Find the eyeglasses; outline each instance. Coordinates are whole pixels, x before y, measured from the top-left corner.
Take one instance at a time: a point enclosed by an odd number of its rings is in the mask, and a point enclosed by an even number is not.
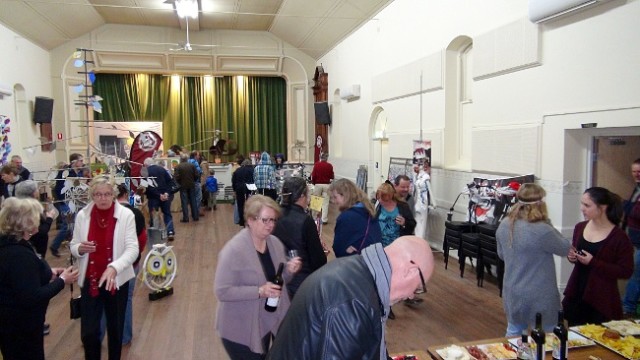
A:
[[[278,220],[277,218],[267,218],[255,217],[255,220],[261,220],[265,225],[270,224],[276,224]]]
[[[93,193],[93,197],[96,198],[109,198],[113,197],[113,193]]]
[[[426,285],[423,274],[421,271],[420,267],[418,265],[418,270],[421,282],[422,287],[414,292],[416,294],[421,294],[427,292]],[[416,263],[412,260],[410,260],[410,263],[414,265],[416,265]]]

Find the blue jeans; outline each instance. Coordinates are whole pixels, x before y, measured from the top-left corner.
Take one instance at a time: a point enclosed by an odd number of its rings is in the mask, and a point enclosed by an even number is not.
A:
[[[171,204],[174,197],[172,193],[167,201],[162,201],[157,198],[149,198],[148,204],[150,212],[160,209],[163,213],[163,217],[167,234],[174,234],[174,228],[171,211]],[[151,226],[157,226],[158,224],[153,225],[153,219],[151,219]]]
[[[527,324],[516,324],[508,322],[505,337],[512,337],[521,336],[523,332],[529,332],[529,325]],[[553,331],[553,326],[549,328],[544,329],[545,332],[549,333]],[[532,329],[534,326],[534,324],[531,324]]]
[[[636,315],[637,311],[638,301],[640,298],[640,249],[635,246],[634,257],[634,271],[627,284],[623,301],[623,312]],[[634,240],[640,239],[640,230],[633,229],[629,228],[627,231],[630,239]]]
[[[203,199],[202,186],[200,182],[196,182],[195,185],[195,190],[196,202],[198,206],[198,211],[199,209],[199,208],[202,204]]]
[[[183,221],[189,221],[189,211],[188,207],[191,206],[191,212],[193,220],[199,220],[199,207],[196,200],[196,192],[195,187],[191,189],[181,189],[180,192],[181,204],[183,217],[182,218]]]
[[[66,218],[70,211],[69,206],[65,203],[55,203],[56,207],[59,212],[59,216],[62,217],[61,226],[52,243],[50,248],[57,251],[60,247],[63,241],[68,238],[69,227]]]

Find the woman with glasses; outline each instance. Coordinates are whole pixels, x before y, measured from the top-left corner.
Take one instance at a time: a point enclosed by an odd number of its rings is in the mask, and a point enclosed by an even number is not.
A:
[[[107,326],[109,359],[120,359],[125,312],[128,295],[128,281],[135,276],[132,264],[136,261],[139,251],[134,214],[116,201],[115,188],[110,178],[103,176],[92,179],[89,192],[91,202],[77,214],[70,249],[73,256],[77,258],[80,272],[78,283],[81,288],[81,336],[86,359],[101,359],[100,324],[103,312],[106,314]]]
[[[271,198],[261,195],[254,195],[245,202],[244,213],[246,227],[227,242],[219,254],[214,285],[214,289],[218,302],[216,321],[216,327],[222,339],[223,346],[232,360],[240,360],[265,359],[270,343],[290,305],[289,298],[279,285],[272,283],[280,263],[286,264],[282,276],[286,285],[302,265],[298,257],[286,261],[285,248],[278,238],[272,235],[281,211],[279,205]],[[266,298],[279,298],[276,310],[272,312],[265,310]]]
[[[498,256],[505,261],[503,302],[507,320],[506,336],[518,336],[535,325],[535,313],[541,312],[545,331],[550,332],[556,323],[557,314],[561,307],[556,278],[554,255],[565,256],[569,253],[570,243],[550,223],[544,198],[547,193],[541,186],[531,183],[524,183],[517,192],[517,202],[511,209],[506,219],[502,221],[496,232],[497,248]]]

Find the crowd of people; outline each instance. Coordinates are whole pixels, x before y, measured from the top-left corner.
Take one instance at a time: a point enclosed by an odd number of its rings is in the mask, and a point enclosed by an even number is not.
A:
[[[425,238],[428,212],[436,206],[431,192],[430,165],[426,159],[415,163],[413,174],[401,175],[378,186],[373,199],[349,179],[335,179],[327,154],[322,154],[309,179],[294,176],[286,178],[279,188],[275,174],[285,161],[264,151],[255,164],[239,155],[232,174],[236,223],[242,227],[219,252],[213,290],[218,301],[215,326],[230,359],[345,358],[387,359],[385,321],[395,318],[391,306],[403,300],[408,305],[419,304],[416,294],[425,292],[434,268],[433,254]],[[116,185],[110,176],[85,177],[84,157],[71,153],[69,165],[61,166],[52,189],[55,206],[41,206],[38,186],[18,156],[0,170],[4,199],[0,213],[0,328],[0,349],[6,359],[44,359],[43,337],[49,330],[44,318],[49,301],[68,284],[77,283],[81,290],[81,337],[86,359],[99,359],[103,338],[106,333],[110,359],[119,359],[123,346],[132,340],[131,301],[140,259],[147,242],[146,221],[141,211],[128,203],[131,193],[125,184]],[[518,336],[533,326],[536,313],[541,313],[545,331],[551,331],[562,309],[570,326],[637,316],[640,282],[640,158],[630,166],[636,186],[627,201],[603,187],[591,187],[581,196],[580,209],[585,220],[575,225],[572,239],[562,235],[550,222],[545,198],[546,190],[534,182],[521,185],[508,212],[496,232],[498,256],[505,262],[503,303],[507,321],[506,336]],[[175,191],[181,194],[182,222],[198,221],[204,208],[216,211],[217,178],[197,152],[179,154],[180,162],[172,172],[150,157],[144,161],[144,173],[151,184],[145,190],[151,225],[158,226],[161,217],[170,242],[176,236],[170,209]],[[88,189],[88,203],[73,212],[66,194],[68,177],[81,179]],[[47,249],[58,258],[63,240],[70,240],[69,249],[78,264],[64,268],[50,268],[45,260]],[[329,222],[328,213],[330,201],[337,209],[332,247],[336,259],[331,261],[318,230]],[[564,257],[574,266],[562,298],[558,290],[555,257]],[[309,207],[312,195],[321,197],[322,205],[313,212]],[[58,233],[49,247],[48,233],[58,218]],[[629,279],[623,299],[618,289],[617,280]]]

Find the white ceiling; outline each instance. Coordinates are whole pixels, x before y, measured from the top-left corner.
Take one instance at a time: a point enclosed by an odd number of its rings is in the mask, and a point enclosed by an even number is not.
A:
[[[189,21],[189,31],[193,33],[202,30],[240,30],[267,31],[316,59],[323,55],[352,32],[394,0],[198,0],[200,12],[199,19]],[[8,27],[46,49],[50,50],[106,24],[119,24],[156,26],[185,29],[186,22],[178,17],[172,4],[166,4],[161,0],[0,0],[0,21]]]

